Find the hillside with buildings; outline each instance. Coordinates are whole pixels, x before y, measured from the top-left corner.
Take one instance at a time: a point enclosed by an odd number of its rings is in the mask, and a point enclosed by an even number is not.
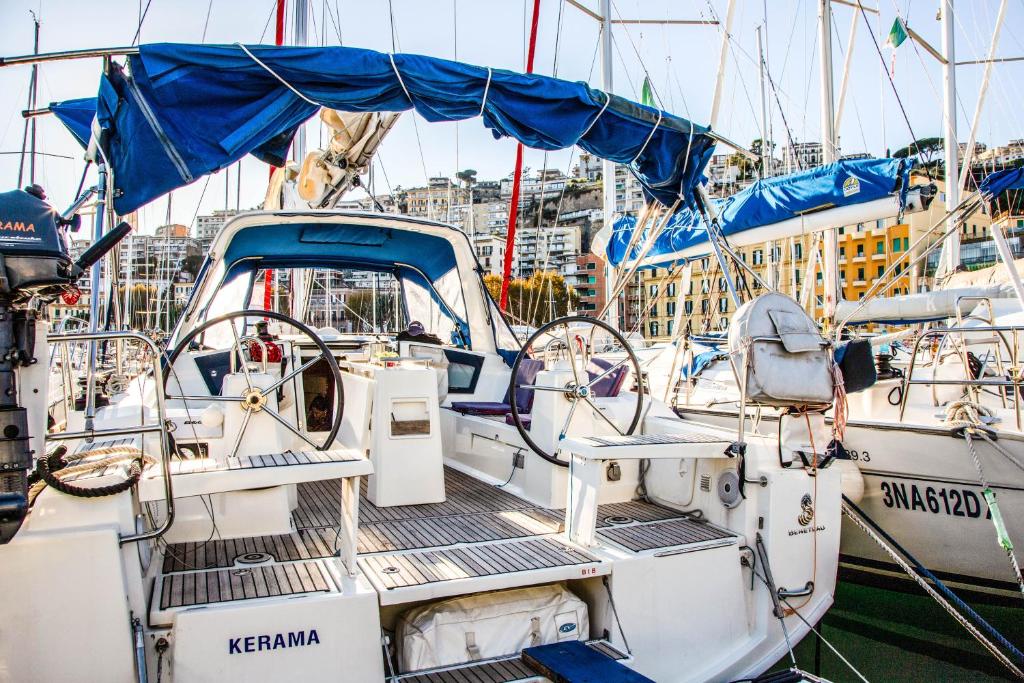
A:
[[[583,151],[569,176],[556,169],[524,170],[520,186],[515,244],[510,270],[518,292],[531,292],[531,277],[549,273],[572,294],[558,299],[580,315],[598,315],[606,306],[606,266],[602,257],[591,252],[592,237],[604,226],[602,161]],[[341,202],[338,209],[399,213],[450,224],[471,239],[483,274],[500,277],[504,271],[513,175],[494,180],[479,179],[469,168],[450,177],[432,177],[423,185]],[[687,292],[676,291],[682,285],[678,267],[643,270],[626,287],[617,304],[621,327],[652,340],[670,339],[679,324],[697,333],[724,329],[736,307],[727,295],[725,280],[714,258],[696,259]],[[193,280],[218,231],[239,211],[218,210],[196,217],[195,224],[159,226],[152,235],[136,234],[121,244],[118,259],[120,285],[146,288],[146,306],[183,305],[191,291]],[[934,201],[928,211],[896,219],[840,227],[838,248],[843,296],[849,300],[861,299],[886,269],[943,216],[942,201]],[[818,271],[812,284],[804,282],[814,239],[807,235],[737,250],[741,258],[760,278],[796,298],[812,296],[814,312],[821,314],[822,275]],[[756,163],[736,154],[714,154],[707,168],[710,194],[724,198],[756,182],[762,164],[772,176],[813,168],[822,162],[821,143],[795,143],[773,150]],[[961,262],[968,270],[994,264],[996,254],[990,231],[991,217],[977,213],[962,227]],[[974,152],[974,180],[1001,168],[1024,164],[1024,140],[1017,139],[993,148],[977,142]],[[616,215],[638,215],[645,203],[641,187],[625,166],[615,166]],[[913,158],[922,174],[914,182],[935,182],[941,195],[944,185],[942,166],[929,153],[933,140],[924,138],[894,153]],[[938,255],[933,253],[924,264],[900,273],[886,294],[905,294],[922,290],[935,267]],[[1010,215],[1008,238],[1014,256],[1024,256],[1024,216],[1024,206],[1002,207]],[[88,305],[88,282],[82,281],[82,298],[74,304],[57,303],[55,313],[84,315]],[[367,283],[339,281],[339,291],[361,291]],[[75,251],[85,250],[88,241],[74,243]],[[541,322],[530,305],[530,323]],[[752,150],[760,152],[761,140],[753,141]],[[145,327],[157,323],[144,315]]]

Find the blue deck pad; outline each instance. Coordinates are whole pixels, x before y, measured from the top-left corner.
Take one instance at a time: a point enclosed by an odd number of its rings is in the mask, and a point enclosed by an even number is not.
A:
[[[724,199],[714,201],[723,234],[728,236],[828,209],[870,202],[899,193],[902,206],[909,183],[910,165],[903,159],[883,159],[846,160],[793,174],[758,180],[743,190]],[[672,254],[708,242],[704,221],[698,212],[690,208],[681,208],[671,218],[648,253],[647,259],[665,255],[670,263]],[[627,259],[626,252],[637,224],[637,217],[627,216],[616,220],[606,251],[608,261],[617,266]],[[644,240],[638,240],[629,258],[635,258]]]
[[[570,641],[528,648],[523,650],[522,657],[526,664],[555,683],[654,683],[652,680],[626,667],[617,661],[593,649],[580,641]]]
[[[139,54],[128,57],[127,68],[114,64],[101,80],[98,100],[93,105],[118,192],[113,205],[123,215],[174,189],[228,166],[248,154],[280,166],[297,127],[316,113],[320,106],[347,112],[398,112],[412,109],[429,122],[456,121],[480,117],[496,138],[511,137],[534,149],[553,150],[577,146],[602,158],[629,165],[649,196],[669,206],[678,199],[688,204],[716,145],[707,128],[672,114],[590,88],[587,84],[534,74],[524,74],[413,54],[387,54],[359,48],[167,44],[141,45]],[[81,110],[88,102],[68,101],[62,107],[78,109],[70,127],[77,137],[83,136]]]

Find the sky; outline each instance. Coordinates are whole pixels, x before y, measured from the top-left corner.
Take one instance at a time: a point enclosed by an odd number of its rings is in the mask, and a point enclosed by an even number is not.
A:
[[[880,156],[917,138],[942,135],[942,69],[925,50],[908,41],[895,52],[895,95],[886,75],[893,52],[883,44],[897,12],[929,43],[940,46],[939,0],[863,0],[881,13],[867,15],[884,59],[884,67],[858,10],[835,2],[832,7],[835,87],[839,89],[851,20],[860,21],[854,44],[847,98],[839,133],[843,153],[866,152]],[[139,32],[139,42],[273,43],[272,0],[0,0],[1,51],[6,56],[32,52],[32,11],[41,18],[41,52],[129,45]],[[424,54],[512,70],[524,70],[531,0],[311,0],[310,43]],[[771,138],[781,147],[790,133],[795,141],[820,140],[817,0],[738,0],[717,132],[744,145],[761,136],[756,27],[763,26],[766,62],[774,89],[768,85]],[[637,101],[647,73],[662,108],[705,125],[709,121],[722,35],[721,26],[619,24],[613,30],[613,91]],[[431,125],[406,112],[381,147],[376,166],[376,192],[425,184],[425,178],[473,167],[481,179],[498,179],[512,172],[515,142],[495,139],[479,120]],[[602,87],[598,22],[562,0],[542,0],[534,71]],[[237,172],[235,166],[173,193],[171,221],[191,225],[196,214],[227,207],[253,208],[264,198],[268,167],[249,157],[241,163],[241,194],[236,198]],[[996,64],[979,126],[978,140],[993,145],[1024,136],[1024,62]],[[37,150],[50,156],[37,156],[37,178],[59,209],[71,202],[84,168],[81,150],[53,117],[38,118]],[[30,66],[0,67],[0,176],[6,189],[16,187]],[[100,65],[99,59],[54,62],[41,66],[38,102],[44,104],[96,94]],[[956,60],[985,59],[1000,0],[956,0]],[[613,19],[724,19],[727,0],[612,0]],[[957,68],[959,138],[965,141],[978,97],[983,66]],[[1024,0],[1010,0],[996,56],[1024,57]],[[569,173],[576,156],[572,150],[548,153],[527,149],[524,164],[536,171],[546,166]],[[166,221],[169,203],[162,197],[140,210],[138,230],[147,234]],[[307,125],[310,148],[319,146],[323,133],[317,120]],[[580,0],[595,10],[599,0]],[[139,14],[149,4],[140,31]]]

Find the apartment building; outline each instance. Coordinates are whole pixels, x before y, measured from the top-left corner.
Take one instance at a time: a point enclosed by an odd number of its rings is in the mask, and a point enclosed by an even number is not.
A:
[[[578,296],[577,307],[577,314],[596,316],[603,310],[606,300],[605,260],[592,253],[579,254],[576,260],[576,275],[572,284]]]
[[[506,242],[504,235],[489,233],[477,233],[473,238],[474,251],[484,275],[493,274],[502,276]]]
[[[555,225],[537,228],[529,227],[519,230],[516,236],[516,256],[517,266],[512,272],[518,277],[526,278],[536,271],[547,270],[556,270],[564,277],[575,276],[577,260],[580,251],[580,232],[577,226]]]
[[[196,221],[195,239],[197,240],[204,253],[208,251],[213,241],[220,230],[228,221],[239,213],[237,210],[216,210],[208,215],[197,216]]]
[[[449,220],[449,206],[468,203],[468,191],[464,188],[457,186],[449,177],[433,177],[428,180],[428,186],[412,188],[405,191],[406,205],[406,213],[411,216],[419,217],[444,222]]]

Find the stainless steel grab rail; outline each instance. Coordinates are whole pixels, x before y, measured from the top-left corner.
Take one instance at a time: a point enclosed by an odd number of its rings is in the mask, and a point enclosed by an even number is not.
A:
[[[157,538],[166,533],[173,523],[175,515],[172,480],[170,469],[171,453],[167,426],[166,409],[163,388],[163,368],[161,363],[162,351],[153,340],[143,334],[127,331],[104,331],[62,334],[50,336],[47,341],[54,344],[63,344],[86,341],[109,340],[137,340],[149,347],[153,354],[153,377],[156,384],[157,424],[142,424],[136,427],[98,430],[90,429],[82,431],[47,434],[45,438],[49,440],[66,440],[80,438],[91,438],[159,432],[161,453],[160,463],[164,484],[166,515],[160,526],[145,532],[121,536],[119,540],[121,545]],[[93,374],[96,368],[88,367],[88,373]],[[87,386],[93,386],[94,382],[89,382]]]
[[[902,388],[899,407],[899,419],[903,421],[911,385],[952,385],[981,387],[990,386],[999,387],[1010,386],[1014,387],[1013,400],[1017,429],[1022,429],[1021,400],[1020,389],[1024,379],[1018,361],[1019,333],[1024,331],[1024,326],[991,326],[967,327],[959,326],[927,330],[922,332],[915,341],[907,371],[901,384]],[[1012,344],[1007,345],[1010,352],[1009,379],[912,379],[921,344],[927,338],[937,338],[952,334],[979,333],[993,333],[1001,335],[1008,332],[1012,334]]]

